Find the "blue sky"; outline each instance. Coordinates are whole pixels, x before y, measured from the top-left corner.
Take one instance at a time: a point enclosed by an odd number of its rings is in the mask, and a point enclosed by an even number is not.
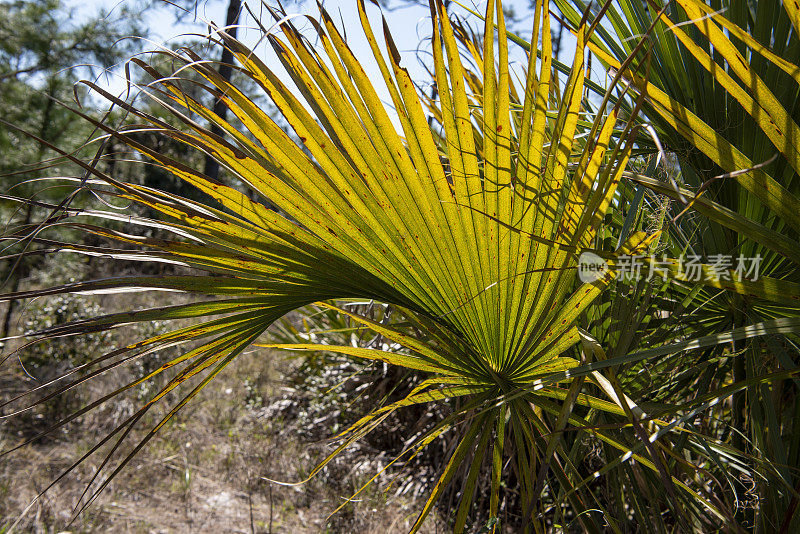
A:
[[[426,39],[430,37],[430,15],[428,7],[396,3],[403,8],[383,12],[394,39],[403,56],[403,63],[409,70],[413,79],[424,82],[429,78],[419,60],[427,61],[429,56],[423,51],[429,49]],[[196,11],[198,17],[186,16],[182,22],[176,22],[176,8],[168,5],[147,11],[144,22],[150,27],[151,38],[154,42],[148,49],[164,43],[185,40],[186,33],[207,33],[207,22],[212,22],[220,26],[224,24],[227,0],[201,0]],[[325,0],[324,5],[340,28],[344,27],[349,44],[355,53],[362,61],[367,74],[373,79],[380,94],[388,101],[388,94],[382,86],[380,74],[362,32],[358,16],[356,0]],[[67,6],[77,9],[81,13],[89,14],[101,8],[112,10],[123,3],[137,0],[64,0]],[[522,36],[529,37],[532,24],[528,0],[514,0],[504,5],[512,8],[521,20],[517,27]],[[247,14],[241,22],[240,39],[248,46],[256,46],[262,34]],[[282,69],[268,43],[262,42],[255,51],[269,67],[281,74]],[[287,4],[287,12],[314,16],[318,14],[316,2],[307,2]],[[99,82],[115,92],[120,94],[126,86],[119,68],[116,73]],[[368,12],[376,34],[380,41],[381,11],[367,0]],[[567,59],[574,40],[564,31],[562,59]],[[512,45],[511,65],[525,61],[521,51]],[[314,36],[310,26],[301,17],[292,21],[301,28],[306,27],[306,36]],[[485,11],[485,1],[474,5],[475,0],[465,0],[477,12]],[[258,13],[261,7],[260,2],[251,0],[250,4],[254,12]],[[477,26],[476,19],[457,7],[453,11],[462,13]],[[263,26],[270,27],[271,18],[266,13],[262,19]]]

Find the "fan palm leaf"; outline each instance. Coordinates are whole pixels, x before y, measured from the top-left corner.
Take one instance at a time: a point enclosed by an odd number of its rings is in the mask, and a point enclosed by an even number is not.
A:
[[[673,250],[689,250],[702,255],[735,254],[761,258],[762,272],[797,284],[798,221],[797,124],[798,65],[797,12],[792,2],[708,2],[684,0],[669,3],[618,1],[610,5],[604,25],[594,33],[590,47],[606,68],[617,71],[632,49],[631,37],[652,26],[656,28],[650,45],[651,55],[645,68],[647,79],[630,70],[622,74],[645,98],[642,115],[654,125],[665,149],[676,155],[685,190],[641,174],[628,176],[635,182],[680,202],[671,215],[670,240]],[[759,466],[755,489],[761,500],[757,508],[739,511],[740,521],[784,532],[795,530],[796,483],[790,469],[769,464],[792,465],[798,451],[791,436],[797,415],[789,409],[778,416],[774,392],[783,390],[785,404],[796,395],[788,382],[768,388],[752,388],[736,397],[730,412],[721,411],[731,424],[725,435],[737,448],[754,452],[749,462]],[[693,317],[682,320],[682,328],[698,333],[709,333],[767,318],[797,316],[797,304],[787,300],[777,305],[686,286],[674,286],[683,304],[695,307]],[[797,337],[790,335],[769,342],[738,345],[743,357],[709,363],[712,352],[698,353],[693,361],[703,365],[701,382],[708,385],[720,379],[744,381],[770,370],[795,368]],[[557,1],[565,19],[575,25],[586,4],[580,1]],[[689,207],[703,216],[689,221],[679,220]],[[682,396],[679,388],[663,394]]]

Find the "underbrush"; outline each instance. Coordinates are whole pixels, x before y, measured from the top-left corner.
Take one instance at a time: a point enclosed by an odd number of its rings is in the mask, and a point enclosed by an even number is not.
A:
[[[394,393],[385,385],[397,382],[394,370],[356,365],[343,359],[331,367],[325,354],[302,360],[255,347],[235,360],[212,386],[171,420],[84,512],[73,518],[75,507],[110,448],[107,444],[35,502],[34,498],[74,462],[130,416],[138,404],[163,385],[158,379],[146,381],[44,437],[39,435],[81,406],[107,393],[114,385],[145,376],[170,356],[159,352],[104,374],[20,415],[0,421],[0,445],[4,451],[32,438],[32,445],[15,450],[0,460],[0,532],[21,517],[18,527],[22,532],[182,532],[201,531],[256,532],[405,532],[415,520],[421,494],[432,480],[438,458],[444,458],[446,443],[412,464],[395,465],[349,503],[345,501],[391,461],[408,438],[399,428],[414,429],[407,421],[393,421],[328,464],[316,477],[301,485],[281,485],[303,480],[336,445],[330,439],[381,399],[391,400]],[[164,332],[163,325],[152,322],[78,337],[66,337],[25,348],[18,353],[19,361],[4,364],[0,393],[3,401],[48,381],[102,353],[138,339]],[[71,296],[38,299],[19,311],[13,322],[24,332],[47,328],[65,321],[117,309],[124,297],[126,307],[144,308],[161,305],[164,296],[143,292],[133,299],[130,295]],[[132,433],[136,443],[162,414],[152,413]],[[59,277],[76,265],[63,264],[39,272]],[[431,416],[423,410],[402,415],[417,418],[421,425]],[[40,277],[24,281],[29,286],[50,282]],[[4,350],[7,356],[20,345],[9,344]],[[436,531],[439,521],[430,521],[427,530]],[[178,394],[172,394],[165,406],[178,401]],[[332,518],[327,516],[346,503]],[[171,304],[181,298],[170,295]]]

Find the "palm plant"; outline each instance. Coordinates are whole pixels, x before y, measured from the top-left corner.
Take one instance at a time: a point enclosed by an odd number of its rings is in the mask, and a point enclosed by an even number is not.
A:
[[[732,1],[710,5],[694,0],[665,3],[617,1],[610,4],[604,26],[593,34],[590,47],[607,69],[618,69],[632,51],[631,37],[654,27],[646,78],[629,71],[623,74],[646,97],[642,114],[653,124],[664,147],[675,155],[686,189],[675,188],[642,174],[630,174],[631,181],[680,201],[671,211],[669,229],[675,248],[692,250],[706,258],[723,253],[762,258],[763,272],[797,284],[798,230],[797,210],[800,191],[797,172],[797,76],[800,50],[797,11],[791,3],[767,1],[755,3]],[[794,466],[798,451],[792,438],[798,415],[794,410],[777,410],[796,397],[793,381],[764,389],[756,387],[736,396],[720,433],[733,445],[754,455],[753,461]],[[684,322],[694,331],[708,333],[767,318],[797,315],[797,305],[787,301],[784,306],[705,290],[693,291],[688,287],[683,290],[685,306],[696,306],[698,311]],[[740,507],[739,518],[761,529],[789,532],[796,528],[797,483],[791,469],[785,467],[754,477],[753,490],[745,479],[733,492],[756,494],[760,502],[757,508]],[[720,361],[710,366],[720,379],[742,381],[769,370],[794,368],[797,357],[796,336],[782,336],[765,343],[748,343],[738,347],[744,357]],[[566,20],[576,25],[586,3],[559,0],[558,4]],[[688,204],[698,213],[691,221],[680,219]],[[784,399],[777,406],[775,394]]]
[[[688,338],[660,329],[659,346],[632,351],[612,337],[608,352],[585,325],[598,296],[613,284],[617,272],[608,268],[596,280],[580,283],[575,275],[579,253],[592,249],[612,268],[621,255],[644,254],[661,239],[661,232],[632,231],[618,216],[627,193],[619,188],[638,138],[637,113],[644,97],[628,97],[616,78],[598,106],[586,100],[585,46],[602,27],[586,13],[578,22],[575,60],[562,90],[555,90],[548,0],[535,2],[532,49],[521,87],[512,82],[501,2],[489,0],[482,39],[470,41],[464,27],[454,26],[440,1],[431,3],[433,65],[438,99],[420,98],[386,29],[386,58],[359,2],[361,22],[397,115],[390,115],[353,52],[323,8],[313,25],[320,48],[313,48],[281,12],[274,12],[284,38],[263,31],[297,88],[295,93],[252,51],[220,30],[217,37],[237,61],[236,71],[258,83],[294,132],[290,135],[208,62],[189,49],[159,52],[179,66],[167,76],[139,59],[131,60],[154,80],[140,91],[183,123],[178,129],[89,83],[90,87],[142,122],[115,129],[75,109],[109,139],[124,143],[208,196],[208,203],[116,179],[72,157],[88,173],[68,201],[89,190],[111,207],[119,199],[149,208],[163,217],[156,220],[112,210],[35,204],[51,211],[41,223],[11,229],[5,244],[21,248],[40,241],[62,250],[144,262],[169,262],[184,270],[169,276],[114,277],[3,295],[5,301],[72,292],[180,291],[197,297],[191,303],[91,317],[30,334],[31,343],[152,320],[176,322],[175,330],[107,353],[5,404],[16,414],[108,371],[170,346],[186,349],[152,373],[96,399],[47,431],[57,428],[153,376],[173,372],[167,384],[77,463],[107,447],[99,470],[87,487],[85,507],[170,418],[251,344],[303,352],[324,350],[362,360],[381,361],[423,373],[426,378],[401,400],[375,409],[340,434],[341,443],[310,475],[316,474],[338,453],[404,407],[459,399],[458,408],[417,437],[395,462],[414,456],[446,432],[457,437],[452,451],[412,530],[417,531],[451,481],[461,482],[453,530],[465,531],[483,472],[490,487],[489,507],[472,518],[496,532],[504,487],[519,485],[518,509],[510,511],[526,531],[562,528],[622,531],[631,520],[661,528],[716,528],[735,517],[729,503],[716,495],[720,462],[742,464],[742,454],[716,435],[706,435],[687,426],[697,414],[739,391],[793,377],[796,368],[751,376],[670,403],[635,382],[627,371],[649,363],[664,370],[684,361],[685,350],[713,347],[741,339],[799,330],[796,317],[770,318]],[[350,344],[274,343],[262,337],[274,321],[313,302],[392,342],[376,348]],[[231,177],[232,183],[214,182],[187,165],[136,142],[142,130],[171,138],[216,159]],[[757,281],[703,281],[716,288],[789,306],[800,297],[797,284],[765,276]],[[390,304],[401,313],[408,325],[383,324],[341,306],[352,298]],[[161,399],[184,385],[189,389],[138,442],[129,443],[132,431]],[[106,248],[58,241],[58,230],[67,227],[116,241],[128,248]],[[186,82],[224,103],[242,127],[236,128],[182,87]],[[605,447],[603,467],[587,468],[584,451],[597,440]],[[616,495],[607,496],[595,481],[619,476]],[[620,244],[607,251],[595,245],[611,236]],[[617,70],[625,74],[638,56],[634,53]],[[477,69],[465,68],[462,52],[470,53]],[[668,270],[679,283],[682,276],[674,259]],[[226,139],[212,133],[209,125],[223,129]],[[696,383],[681,378],[681,388]]]

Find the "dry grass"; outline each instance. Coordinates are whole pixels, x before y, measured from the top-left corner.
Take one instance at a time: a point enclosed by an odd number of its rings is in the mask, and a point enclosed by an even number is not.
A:
[[[264,479],[301,481],[332,446],[323,439],[347,421],[340,410],[330,406],[331,417],[315,417],[307,404],[315,401],[296,386],[295,364],[260,348],[239,358],[195,400],[174,418],[134,459],[86,511],[71,522],[73,507],[103,459],[101,454],[92,457],[30,508],[17,528],[25,532],[275,532],[307,533],[316,532],[380,533],[406,532],[416,517],[423,483],[398,470],[380,479],[382,487],[398,476],[387,492],[371,487],[331,518],[327,516],[392,457],[366,445],[338,458],[310,482],[299,486],[281,486]],[[147,393],[139,389],[130,396],[116,400],[52,435],[0,458],[0,532],[4,531],[51,480],[132,412],[138,397]],[[22,417],[0,422],[0,443],[4,450],[45,427],[46,423],[66,411],[66,406],[52,405]],[[11,359],[1,367],[0,395],[6,396],[34,384]],[[127,375],[121,372],[100,379],[70,397],[69,403],[83,403]],[[104,309],[114,310],[120,297],[105,296],[96,302]],[[119,331],[114,334],[115,343],[128,341],[136,332]],[[441,530],[441,523],[432,518],[426,524],[427,532]],[[153,305],[155,296],[140,296],[139,306]],[[144,426],[157,422],[156,414],[143,424],[137,435],[144,435]]]

